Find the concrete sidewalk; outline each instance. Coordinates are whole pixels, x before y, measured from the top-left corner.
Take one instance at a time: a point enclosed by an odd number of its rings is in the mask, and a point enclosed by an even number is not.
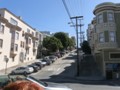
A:
[[[23,66],[25,66],[32,63],[36,61],[37,60],[32,60],[32,61],[24,63],[22,63],[18,65],[11,67],[7,69],[6,74],[8,74],[13,70],[18,67]],[[5,75],[5,69],[1,70],[0,71],[0,75]]]

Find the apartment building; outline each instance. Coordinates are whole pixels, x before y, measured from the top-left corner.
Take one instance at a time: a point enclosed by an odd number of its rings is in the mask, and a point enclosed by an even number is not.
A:
[[[0,70],[3,69],[5,69],[6,65],[6,63],[7,63],[7,67],[10,67],[20,64],[32,61],[33,60],[35,60],[37,53],[37,49],[39,42],[39,41],[43,40],[40,38],[42,38],[42,34],[40,32],[33,28],[25,22],[22,19],[22,18],[15,15],[11,12],[5,8],[1,8],[0,11],[0,61],[1,59],[0,66]],[[6,62],[7,60],[8,62]]]
[[[120,4],[118,3],[104,2],[106,3],[102,3],[96,6],[93,12],[95,16],[95,17],[92,21],[90,25],[89,24],[88,32],[91,32],[89,33],[88,34],[88,38],[91,39],[91,47],[95,49],[93,51],[96,57],[96,60],[98,64],[100,69],[101,69],[102,76],[106,78],[113,78],[115,79],[120,78]],[[91,27],[91,25],[92,25],[94,26]],[[92,31],[91,29],[92,28]]]

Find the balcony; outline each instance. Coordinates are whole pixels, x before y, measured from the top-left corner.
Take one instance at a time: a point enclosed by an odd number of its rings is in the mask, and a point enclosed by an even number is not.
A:
[[[1,16],[0,17],[0,21],[4,23],[8,23],[8,20]]]
[[[12,48],[11,47],[10,55],[11,57],[15,57],[17,55],[17,51],[16,51]]]
[[[32,37],[33,38],[34,37],[30,32],[26,32],[25,35],[27,37]]]
[[[6,26],[11,28],[12,30],[21,31],[22,29],[22,28],[16,25],[10,24],[12,23],[7,23],[7,25]]]
[[[34,37],[36,36],[32,37],[33,40],[38,40],[38,37]]]
[[[33,46],[33,51],[36,51],[37,49],[37,47]]]
[[[30,48],[30,44],[26,43],[26,48]]]

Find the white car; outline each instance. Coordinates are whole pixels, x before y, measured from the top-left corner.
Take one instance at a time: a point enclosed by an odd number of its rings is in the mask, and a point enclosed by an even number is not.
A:
[[[44,61],[41,60],[43,59],[37,59],[36,63],[37,62],[39,62],[44,66],[48,64]]]
[[[46,83],[36,79],[34,77],[28,76],[26,79],[35,83],[44,88],[44,90],[71,90],[73,89],[66,87],[68,86],[58,85],[59,84],[55,85],[57,84],[50,85]]]
[[[34,68],[30,66],[25,67],[28,68],[29,72],[32,73],[34,72]]]

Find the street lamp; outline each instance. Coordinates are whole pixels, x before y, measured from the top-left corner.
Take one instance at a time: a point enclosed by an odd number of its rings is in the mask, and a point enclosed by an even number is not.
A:
[[[7,74],[7,64],[9,60],[6,55],[5,57],[4,55],[4,60],[6,63],[5,70],[5,74]]]

